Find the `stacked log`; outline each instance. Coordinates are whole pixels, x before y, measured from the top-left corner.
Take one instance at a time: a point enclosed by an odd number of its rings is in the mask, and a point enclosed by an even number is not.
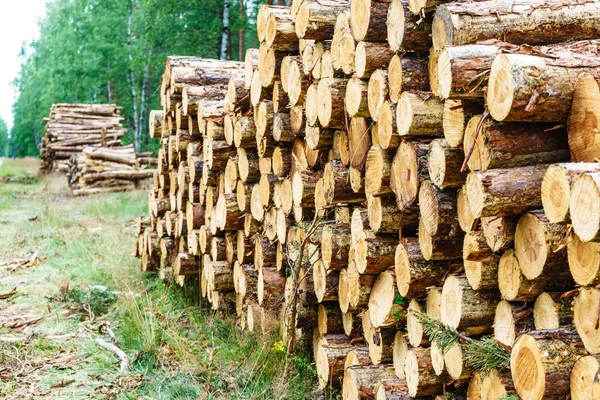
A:
[[[148,165],[156,166],[156,159],[151,157],[151,153],[136,153],[132,145],[128,146],[107,148],[103,147],[90,147],[84,148],[80,155],[73,155],[69,161],[67,174],[69,186],[73,191],[73,195],[81,195],[105,192],[135,190],[143,181],[154,177],[155,169],[147,169]]]
[[[127,131],[121,126],[123,119],[120,114],[122,108],[112,104],[55,104],[51,107],[49,117],[44,118],[46,125],[40,147],[41,169],[47,172],[54,171],[67,172],[69,161],[73,155],[79,155],[86,147],[121,147],[121,139]]]
[[[321,388],[340,387],[344,398],[410,398],[449,394],[489,399],[515,393],[525,399],[584,397],[593,390],[580,382],[596,380],[600,336],[596,315],[600,304],[598,242],[600,235],[600,174],[592,150],[574,142],[570,122],[594,145],[594,111],[598,69],[597,43],[600,6],[592,1],[556,1],[527,3],[350,0],[315,1],[301,0],[288,7],[262,5],[258,22],[260,49],[248,50],[244,64],[169,56],[162,89],[165,120],[188,114],[187,136],[171,122],[163,124],[157,183],[150,196],[151,222],[139,233],[137,245],[144,269],[157,269],[181,282],[198,275],[201,294],[216,308],[234,311],[242,328],[262,331],[278,325],[285,342],[296,331],[296,342],[312,343]],[[513,356],[504,357],[511,367],[485,374],[473,367],[463,344],[489,336]],[[447,348],[428,337],[420,315],[426,315],[460,334],[460,341]],[[180,105],[178,91],[199,93],[196,107]],[[219,93],[217,80],[202,79],[217,72],[230,75]],[[569,38],[583,41],[564,45]]]

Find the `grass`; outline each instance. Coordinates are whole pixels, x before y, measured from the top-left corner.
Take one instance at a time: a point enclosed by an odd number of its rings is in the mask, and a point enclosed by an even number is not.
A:
[[[303,355],[295,356],[291,376],[283,377],[286,358],[275,334],[263,336],[239,331],[232,317],[216,314],[198,300],[197,285],[189,284],[183,289],[139,272],[139,261],[131,256],[136,217],[147,213],[147,192],[116,193],[80,198],[70,197],[64,186],[64,178],[32,178],[34,161],[3,160],[0,172],[0,248],[0,293],[6,293],[16,286],[19,292],[9,300],[0,300],[0,319],[16,315],[44,315],[40,322],[20,329],[0,328],[0,398],[17,399],[34,392],[34,396],[67,399],[97,398],[136,399],[301,399],[317,397],[314,367]],[[128,354],[131,369],[125,374],[120,373],[117,360],[111,353],[96,346],[93,339],[107,336],[99,331],[99,326],[108,323],[116,335],[116,344]],[[35,265],[11,271],[6,267],[14,260],[29,258],[34,254],[42,261]]]

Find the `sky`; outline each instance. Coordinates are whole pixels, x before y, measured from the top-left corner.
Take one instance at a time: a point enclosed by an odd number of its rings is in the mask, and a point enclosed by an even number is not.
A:
[[[17,76],[22,61],[19,55],[23,42],[29,42],[38,37],[38,22],[45,14],[45,4],[52,0],[20,0],[12,1],[3,0],[0,4],[0,117],[12,128],[12,107],[16,94],[12,82]]]

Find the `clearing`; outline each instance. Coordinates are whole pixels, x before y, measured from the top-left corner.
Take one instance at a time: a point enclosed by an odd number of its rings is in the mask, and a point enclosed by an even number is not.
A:
[[[79,399],[86,398],[115,399],[290,399],[315,398],[315,370],[307,359],[299,356],[294,358],[291,375],[284,378],[285,354],[275,335],[265,336],[239,331],[232,319],[212,312],[206,304],[200,303],[195,285],[182,288],[161,281],[155,276],[140,273],[138,260],[132,257],[136,217],[147,214],[147,191],[114,193],[88,197],[71,197],[64,176],[38,177],[36,159],[0,159],[0,399]],[[118,359],[109,351],[94,344],[97,337],[111,342],[109,331],[115,331],[113,343],[127,353],[130,368],[125,372],[120,372]]]

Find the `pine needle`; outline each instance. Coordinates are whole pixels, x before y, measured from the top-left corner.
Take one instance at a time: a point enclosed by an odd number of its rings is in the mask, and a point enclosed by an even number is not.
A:
[[[496,342],[494,338],[490,337],[486,337],[476,340],[461,334],[455,329],[437,319],[433,318],[426,314],[415,310],[409,310],[413,312],[421,324],[424,332],[431,342],[435,341],[440,349],[444,352],[453,345],[461,340],[464,342],[463,347],[466,357],[466,362],[476,370],[486,373],[494,369],[501,370],[508,367],[510,363],[510,353]]]
[[[422,312],[410,309],[410,311],[413,312],[421,324],[424,332],[431,342],[435,341],[440,349],[444,352],[449,348],[459,341],[460,337],[459,333],[454,329],[438,320]]]
[[[466,344],[465,349],[467,363],[475,369],[483,373],[486,373],[494,369],[501,370],[508,367],[510,363],[510,355],[508,351],[497,343],[495,339],[491,337],[484,337],[478,340],[471,340]]]

